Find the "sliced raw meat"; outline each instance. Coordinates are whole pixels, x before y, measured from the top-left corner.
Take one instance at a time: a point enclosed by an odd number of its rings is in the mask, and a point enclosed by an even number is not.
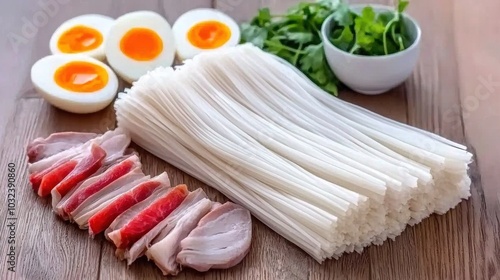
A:
[[[112,164],[116,160],[123,156],[129,145],[130,145],[131,139],[128,135],[121,134],[113,137],[102,142],[101,147],[106,151],[107,155],[105,159],[103,164],[106,165]]]
[[[131,184],[132,188],[120,195],[110,203],[93,214],[88,220],[88,227],[90,236],[92,237],[106,230],[113,222],[116,218],[133,206],[141,202],[151,196],[155,190],[162,187],[161,183],[153,180],[149,180],[149,176],[147,176],[138,182],[136,181]],[[80,217],[75,217],[76,221]]]
[[[222,204],[218,202],[213,202],[212,206],[211,211],[213,211],[217,208],[221,206],[222,206]]]
[[[27,148],[28,163],[32,163],[77,146],[81,145],[90,140],[97,137],[99,135],[94,133],[70,132],[58,132],[50,135],[46,138],[37,138],[30,143]]]
[[[32,185],[34,190],[36,191],[39,196],[43,197],[49,195],[52,189],[66,177],[76,166],[78,162],[77,160],[71,160],[59,165],[53,169],[49,169],[45,172],[43,172],[30,176],[30,181]]]
[[[54,168],[61,164],[74,158],[86,151],[94,144],[99,145],[105,141],[117,135],[121,135],[126,133],[120,128],[114,129],[116,130],[106,132],[102,135],[92,139],[83,144],[58,153],[34,163],[30,164],[28,169],[30,174],[34,174],[45,171],[50,168]]]
[[[114,182],[136,168],[141,168],[140,159],[135,155],[128,158],[117,163],[98,176],[97,181],[89,185],[84,186],[85,184],[80,185],[71,196],[66,196],[67,198],[63,199],[56,208],[58,214],[62,216],[70,214],[82,204],[86,200],[93,195],[110,186]]]
[[[61,159],[50,166],[43,170],[31,173],[29,178],[30,182],[32,185],[33,190],[38,193],[38,190],[42,180],[43,180],[43,177],[56,169],[66,164],[70,161],[73,160],[77,162],[78,162],[80,158],[73,156],[74,157],[70,157]]]
[[[39,187],[44,176],[54,171],[56,172],[52,174],[52,179],[49,181],[52,185],[45,186],[43,193],[45,193],[53,188],[55,184],[59,183],[56,179],[62,180],[61,176],[63,172],[55,169],[63,168],[67,173],[69,165],[68,161],[80,161],[85,153],[85,147],[90,147],[85,144],[80,146],[72,152],[61,158],[51,166],[39,172],[36,172],[30,175],[30,181],[34,190],[38,192]],[[132,153],[136,153],[132,150],[126,148],[130,143],[130,138],[125,135],[116,135],[104,141],[100,147],[104,149],[106,153],[106,157],[101,168],[105,169],[124,158],[131,156],[129,155],[125,155],[124,152]],[[94,144],[100,142],[96,140]],[[92,143],[93,139],[88,143]],[[102,173],[103,171],[96,173]],[[65,152],[59,153],[64,154]],[[54,156],[60,155],[58,154]]]
[[[75,187],[80,183],[91,176],[97,171],[99,170],[105,157],[106,157],[106,152],[96,144],[93,144],[87,154],[67,176],[51,191],[52,197],[52,205],[54,210],[61,199],[67,194]]]
[[[170,191],[170,181],[167,173],[163,171],[163,173],[153,178],[152,180],[161,182],[161,185],[153,191],[153,193],[141,202],[135,202],[134,200],[130,200],[130,197],[124,198],[127,203],[118,206],[122,207],[126,206],[131,202],[135,204],[124,211],[116,217],[105,231],[105,237],[109,240],[108,234],[122,227],[126,224],[132,219],[139,213],[153,203],[157,199],[163,195]],[[109,214],[107,211],[105,215]]]
[[[30,143],[28,144],[27,149],[28,151],[34,149],[32,148],[41,144],[47,145],[59,143],[77,144],[81,144],[86,142],[91,139],[99,136],[98,134],[89,132],[57,132],[50,134],[47,138],[39,137],[35,139]]]
[[[145,176],[140,168],[136,168],[124,176],[114,182],[109,186],[94,195],[88,199],[69,215],[82,229],[87,229],[89,219],[101,210],[105,208],[116,200],[122,195],[127,192],[150,179],[150,176]]]
[[[48,166],[46,169],[32,173],[29,179],[34,191],[38,193],[39,191],[40,185],[44,176],[52,172],[51,177],[48,181],[50,184],[44,186],[43,196],[47,195],[46,191],[49,191],[58,183],[62,180],[61,176],[66,172],[71,171],[72,164],[81,160],[85,152],[84,148],[88,149],[90,145],[85,144],[73,149],[71,153],[61,152],[60,154],[67,154],[49,167],[50,161],[38,166],[40,168]],[[129,142],[126,136],[120,135],[122,136],[117,137],[115,143],[122,145],[117,148],[112,148],[108,145],[105,150],[107,155],[111,152],[112,154],[106,157],[102,167],[105,168],[113,164],[123,156],[122,152],[130,152],[130,149],[125,149]],[[111,141],[106,143],[112,143]],[[96,173],[102,173],[101,171]],[[94,144],[98,142],[97,140]],[[54,155],[58,156],[59,154]]]
[[[250,248],[252,233],[252,225],[250,212],[237,204],[227,202],[209,213],[201,219],[198,225],[180,244],[181,249],[177,256],[177,262],[182,266],[190,267],[198,271],[203,272],[212,269],[225,269],[234,266],[243,260]]]
[[[182,213],[178,212],[177,218],[172,216],[172,218],[173,222],[168,224],[168,225],[161,230],[157,235],[150,243],[149,248],[151,244],[152,245],[157,243],[166,237],[174,227],[178,220],[178,219],[182,217]],[[200,188],[195,191],[191,193],[195,193],[201,191],[204,196],[203,198],[207,198],[205,193]],[[197,197],[197,201],[201,200],[202,199]],[[166,219],[170,219],[170,215],[169,217]],[[185,199],[187,200],[189,196],[190,195]],[[180,205],[179,208],[181,207]],[[177,208],[176,211],[177,213]]]
[[[212,202],[208,199],[205,198],[198,202],[182,215],[172,231],[163,239],[149,248],[146,253],[148,259],[153,260],[157,266],[161,269],[164,275],[177,275],[179,271],[179,266],[176,260],[176,256],[179,251],[179,245],[182,239],[184,239],[197,225],[201,218],[207,214],[212,209]]]
[[[186,185],[178,185],[167,193],[156,200],[149,206],[136,215],[136,216],[121,228],[110,233],[108,236],[118,249],[126,249],[148,232],[164,219],[180,205],[189,192]]]
[[[137,216],[140,212],[148,207],[156,200],[160,197],[171,191],[171,187],[161,187],[154,191],[152,195],[145,200],[135,205],[121,215],[105,230],[104,235],[107,240],[113,242],[109,237],[110,233],[119,229],[126,225],[130,221]],[[121,260],[125,260],[125,253],[127,248],[116,248],[115,255],[117,257]]]
[[[161,233],[166,232],[165,236],[174,228],[179,220],[184,214],[188,213],[193,206],[202,199],[206,199],[207,197],[205,193],[202,189],[197,189],[196,191],[190,192],[181,204],[170,215],[142,237],[136,242],[131,246],[131,248],[125,251],[125,257],[127,260],[128,265],[132,264],[136,259],[142,256],[150,245],[153,240]]]

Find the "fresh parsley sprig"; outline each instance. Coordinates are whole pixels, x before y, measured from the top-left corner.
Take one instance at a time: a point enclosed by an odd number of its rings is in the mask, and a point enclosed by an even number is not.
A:
[[[407,0],[399,0],[396,11],[392,12],[384,12],[377,14],[372,6],[367,6],[358,14],[351,12],[345,12],[336,11],[341,14],[335,18],[334,26],[330,34],[330,41],[337,47],[347,52],[354,54],[369,56],[376,56],[393,54],[404,50],[410,46],[412,42],[405,25],[402,15],[409,3]]]
[[[268,8],[261,9],[256,16],[248,23],[241,24],[241,32],[242,42],[250,42],[268,52],[276,55],[286,60],[298,68],[314,82],[321,87],[332,94],[337,95],[337,86],[339,82],[328,65],[324,54],[321,36],[321,26],[324,20],[335,11],[337,5],[337,1],[327,0],[323,0],[313,3],[301,3],[291,8],[284,15],[272,15]]]
[[[401,15],[408,5],[408,0],[398,0],[398,6],[395,12],[391,12],[376,14],[372,7],[366,6],[359,15],[353,12],[346,3],[339,0],[321,0],[312,3],[308,2],[301,3],[289,9],[284,15],[273,15],[268,8],[260,9],[255,17],[249,22],[241,25],[241,43],[249,42],[266,51],[274,54],[286,60],[299,69],[320,87],[334,95],[338,95],[338,87],[340,83],[326,61],[320,30],[324,20],[333,14],[334,23],[329,40],[337,47],[347,52],[360,55],[388,55],[406,49],[411,43]]]

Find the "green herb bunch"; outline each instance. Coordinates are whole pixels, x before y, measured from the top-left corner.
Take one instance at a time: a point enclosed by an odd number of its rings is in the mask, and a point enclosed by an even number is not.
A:
[[[332,94],[337,95],[337,88],[338,80],[330,69],[326,61],[321,38],[321,26],[324,20],[335,11],[336,6],[333,1],[323,1],[325,0],[312,3],[301,3],[290,9],[283,15],[271,15],[269,8],[260,9],[257,16],[248,23],[241,24],[241,32],[242,42],[250,42],[268,52],[276,55],[286,60],[297,67],[313,81],[321,87]]]
[[[335,13],[333,28],[331,31],[329,41],[338,48],[357,55],[376,56],[393,54],[399,52],[408,48],[412,43],[403,19],[402,14],[408,5],[409,1],[399,0],[396,12],[382,12],[377,15],[371,6],[364,7],[360,15],[350,11],[345,13]]]
[[[352,12],[347,4],[339,0],[320,0],[315,2],[307,2],[301,3],[291,8],[284,15],[273,15],[268,8],[260,9],[255,17],[249,22],[241,25],[241,43],[249,42],[265,51],[276,55],[286,60],[299,69],[310,79],[326,91],[334,95],[338,95],[338,87],[340,83],[330,68],[325,57],[321,35],[321,27],[326,18],[333,14],[334,22],[329,40],[337,47],[347,52],[360,55],[386,55],[400,51],[410,46],[410,41],[401,14],[409,3],[405,0],[399,0],[396,12],[376,14],[372,7],[368,6],[363,9],[360,15]]]

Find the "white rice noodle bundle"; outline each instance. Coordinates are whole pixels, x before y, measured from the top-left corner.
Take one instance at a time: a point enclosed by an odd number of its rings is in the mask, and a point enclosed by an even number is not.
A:
[[[115,106],[119,127],[128,131],[133,141],[155,155],[217,189],[234,201],[248,208],[256,218],[321,262],[327,258],[338,257],[347,252],[360,251],[371,244],[381,245],[387,238],[395,239],[409,225],[414,225],[433,213],[443,214],[470,196],[470,179],[467,173],[472,157],[465,147],[436,135],[386,118],[333,97],[317,87],[295,68],[249,44],[201,54],[177,68],[159,68],[140,78],[131,88],[120,94]]]

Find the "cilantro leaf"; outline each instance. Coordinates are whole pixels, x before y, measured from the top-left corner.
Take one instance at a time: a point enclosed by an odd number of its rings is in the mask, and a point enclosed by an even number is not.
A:
[[[300,59],[301,69],[302,70],[306,72],[314,72],[320,70],[323,65],[324,60],[325,60],[323,47],[322,43],[317,45],[310,45],[304,49],[305,55]]]
[[[328,92],[336,96],[338,95],[338,88],[335,82],[333,81],[331,81],[329,82],[323,86],[323,89]]]
[[[361,16],[361,19],[367,23],[370,23],[374,21],[376,16],[374,9],[370,6],[365,6],[367,7],[363,8]]]
[[[331,40],[332,43],[339,48],[345,51],[348,51],[352,46],[354,39],[354,35],[351,30],[349,26],[345,26],[343,30],[337,29],[338,33],[340,33],[337,37],[333,37]]]
[[[348,5],[344,3],[340,3],[333,15],[333,16],[337,24],[341,26],[349,26],[353,24],[353,17]]]
[[[242,43],[248,42],[251,43],[260,48],[264,48],[263,47],[268,35],[268,31],[264,28],[248,24],[247,25],[246,23],[241,25],[241,39]]]
[[[394,19],[395,15],[393,12],[383,12],[378,15],[378,21],[382,23],[385,26],[392,20]]]
[[[405,0],[401,0],[398,2],[398,6],[397,9],[399,13],[403,13],[409,4],[409,1]]]
[[[321,85],[327,83],[328,79],[326,73],[323,71],[316,71],[314,72],[310,72],[309,74],[309,78],[310,78],[317,83]]]
[[[303,44],[311,42],[313,40],[313,36],[311,33],[303,32],[292,32],[287,34],[287,38],[292,41]]]
[[[259,9],[257,16],[253,19],[251,23],[258,26],[263,27],[267,24],[270,23],[272,18],[269,8],[261,8],[263,9]]]
[[[260,9],[256,15],[250,22],[241,25],[241,42],[249,42],[266,51],[274,54],[286,60],[299,69],[315,83],[326,91],[334,95],[338,94],[339,81],[328,65],[325,57],[321,35],[320,28],[325,19],[333,14],[333,28],[330,32],[328,38],[335,46],[344,51],[362,55],[373,56],[391,54],[403,50],[411,45],[412,36],[406,26],[402,14],[409,4],[409,0],[399,0],[393,12],[378,13],[370,6],[365,7],[359,14],[352,11],[345,0],[317,0],[313,2],[304,1],[288,9],[286,13],[281,15],[273,15],[268,8]]]

